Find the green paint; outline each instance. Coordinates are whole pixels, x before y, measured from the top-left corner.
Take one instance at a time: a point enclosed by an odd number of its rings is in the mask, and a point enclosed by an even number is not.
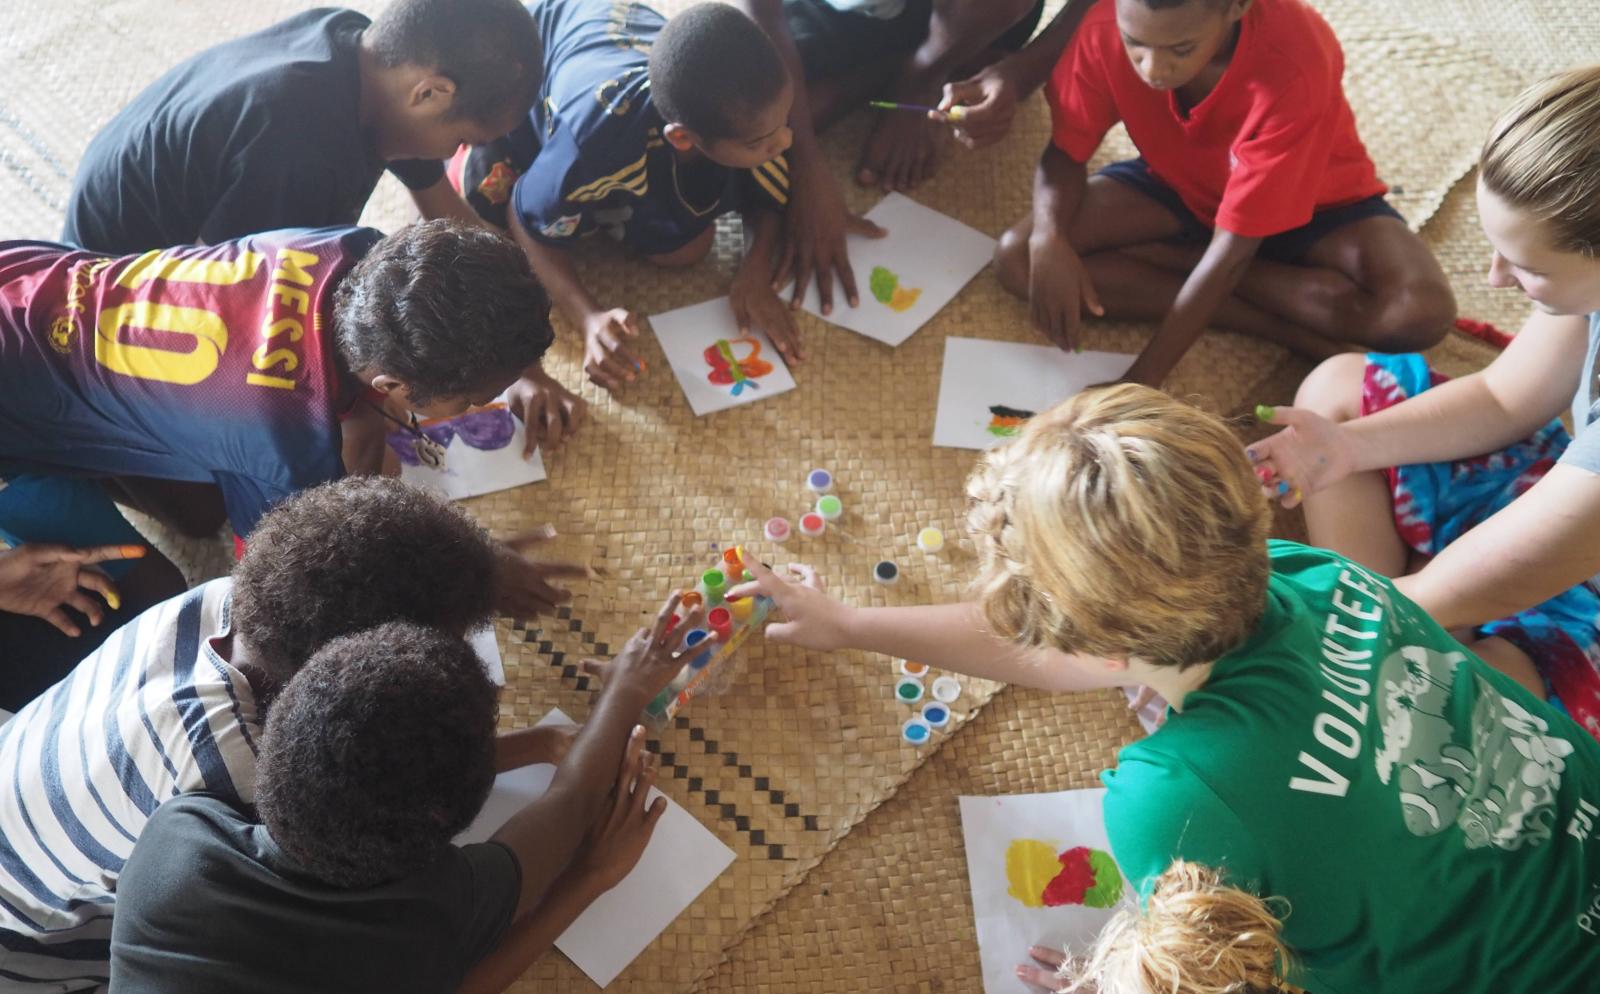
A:
[[[907,681],[901,683],[897,688],[898,695],[903,699],[910,701],[915,701],[921,697],[922,691],[920,687],[912,682]]]
[[[1090,848],[1088,858],[1095,882],[1085,893],[1083,902],[1085,906],[1096,908],[1110,908],[1120,900],[1123,890],[1123,881],[1121,873],[1110,854],[1100,850]]]
[[[1260,422],[1271,422],[1275,415],[1274,409],[1271,405],[1258,404],[1255,409],[1255,415]]]
[[[871,271],[869,282],[872,296],[882,304],[889,304],[898,286],[898,278],[896,274],[882,266],[875,266]]]

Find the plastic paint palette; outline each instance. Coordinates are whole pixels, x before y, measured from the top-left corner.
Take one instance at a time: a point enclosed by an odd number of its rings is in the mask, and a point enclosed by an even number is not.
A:
[[[818,499],[815,510],[825,519],[831,521],[838,519],[843,513],[842,501],[835,495],[825,495]]]
[[[932,687],[932,695],[936,701],[948,704],[955,701],[960,697],[961,691],[960,682],[953,676],[941,676],[934,681]]]
[[[904,703],[913,704],[919,701],[924,697],[925,689],[923,682],[914,676],[906,676],[901,678],[896,682],[894,691],[896,699]]]
[[[911,745],[920,747],[931,740],[933,732],[932,728],[926,720],[918,715],[906,720],[902,727],[902,739]]]
[[[926,553],[935,553],[941,550],[944,544],[944,538],[942,533],[939,529],[932,527],[927,527],[919,531],[916,540],[917,547]]]
[[[898,566],[892,561],[885,560],[877,563],[873,570],[873,577],[876,582],[885,585],[892,585],[898,581],[900,574]]]
[[[806,487],[816,494],[825,494],[831,491],[834,481],[830,472],[826,469],[815,468],[807,476]]]
[[[952,716],[948,705],[934,701],[925,704],[921,711],[921,717],[931,728],[941,728],[949,724]]]
[[[791,534],[791,527],[789,521],[782,517],[773,517],[766,522],[764,530],[765,537],[770,541],[777,543],[782,543],[787,541]]]
[[[902,660],[898,666],[899,671],[902,675],[913,677],[920,679],[925,677],[929,671],[929,667],[925,664],[908,660]]]
[[[820,536],[826,529],[826,522],[822,515],[814,512],[802,516],[799,523],[799,528],[802,534],[811,537]]]

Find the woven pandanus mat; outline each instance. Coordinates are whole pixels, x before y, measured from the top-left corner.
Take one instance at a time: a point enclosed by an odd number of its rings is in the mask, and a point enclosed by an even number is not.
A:
[[[954,728],[920,752],[898,741],[904,709],[890,698],[890,660],[859,653],[818,654],[754,643],[731,693],[695,704],[651,743],[662,754],[662,788],[736,849],[737,861],[616,983],[624,991],[686,990],[735,950],[714,986],[748,963],[737,989],[792,983],[803,990],[942,986],[940,963],[976,976],[953,796],[957,790],[1025,790],[1087,785],[1133,728],[1110,696],[1054,698],[1007,691],[995,716],[963,728],[998,688],[967,681]],[[547,454],[550,482],[474,500],[468,506],[498,535],[550,521],[564,534],[551,553],[588,559],[604,570],[559,616],[525,627],[499,626],[509,680],[501,704],[505,728],[527,726],[554,705],[582,717],[592,694],[576,666],[584,655],[613,652],[670,590],[686,583],[715,555],[712,544],[751,540],[772,513],[794,518],[811,500],[800,481],[812,465],[833,469],[847,513],[822,539],[798,538],[782,551],[751,542],[770,561],[800,559],[818,566],[841,595],[854,604],[913,604],[957,599],[973,569],[972,546],[958,535],[963,483],[974,454],[929,446],[945,336],[1033,341],[1024,305],[1004,294],[987,271],[909,342],[894,350],[801,315],[811,359],[794,370],[800,389],[742,409],[694,419],[652,338],[639,343],[651,373],[615,398],[584,387],[592,406],[586,429],[563,450]],[[96,128],[141,87],[180,57],[303,8],[297,3],[36,1],[0,28],[0,65],[9,84],[0,107],[0,233],[53,238],[76,158]],[[1517,81],[1451,39],[1394,25],[1374,0],[1319,4],[1345,40],[1348,84],[1363,133],[1410,222],[1421,225],[1470,164],[1485,125]],[[1027,211],[1033,166],[1050,130],[1042,101],[1035,97],[1020,110],[1016,132],[1002,145],[972,153],[949,146],[941,172],[914,197],[994,236]],[[578,253],[586,279],[602,299],[649,315],[721,295],[739,250],[737,224],[723,224],[712,260],[685,272],[661,272],[594,243]],[[1269,383],[1288,388],[1295,371],[1278,348],[1228,334],[1207,334],[1169,381],[1172,391],[1226,414],[1246,410]],[[854,207],[864,211],[877,197],[847,181],[869,119],[856,114],[827,137],[830,157]],[[848,884],[857,895],[892,893],[919,931],[890,933],[883,899],[829,903],[821,913],[810,895]],[[899,836],[894,819],[939,818],[949,841],[925,850],[875,846]],[[530,971],[521,988],[587,990],[588,984],[566,960],[553,956]],[[1085,346],[1135,352],[1150,328],[1095,321]],[[411,217],[408,199],[387,179],[363,219],[390,229]],[[563,328],[549,366],[568,383],[579,382],[573,330]],[[911,539],[926,524],[941,526],[950,541],[938,557],[916,552]],[[897,559],[905,574],[894,588],[872,584],[868,570],[880,558]],[[853,827],[910,781],[908,791],[816,870]],[[943,908],[920,896],[926,878],[949,882]],[[1133,154],[1119,134],[1096,163]],[[952,780],[966,768],[992,771],[988,781]],[[217,567],[179,559],[198,578]]]

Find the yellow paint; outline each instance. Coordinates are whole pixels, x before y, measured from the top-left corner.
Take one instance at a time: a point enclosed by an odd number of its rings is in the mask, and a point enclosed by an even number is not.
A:
[[[919,298],[922,291],[920,288],[910,289],[902,286],[895,289],[888,303],[889,308],[898,312],[904,312],[913,306]]]
[[[1005,857],[1008,894],[1028,908],[1043,908],[1043,893],[1047,884],[1062,871],[1055,847],[1039,840],[1029,839],[1016,839],[1009,844]]]

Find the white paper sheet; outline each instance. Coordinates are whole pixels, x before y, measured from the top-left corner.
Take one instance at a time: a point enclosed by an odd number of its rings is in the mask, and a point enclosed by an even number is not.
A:
[[[860,304],[851,309],[836,281],[832,314],[823,317],[816,283],[812,282],[802,303],[803,309],[839,326],[893,346],[899,346],[949,302],[993,258],[995,239],[899,193],[890,193],[865,215],[888,230],[888,234],[879,240],[851,234],[847,241],[850,261],[856,275]],[[780,295],[788,300],[792,287]]]
[[[985,994],[1023,994],[1027,989],[1014,973],[1016,965],[1027,962],[1029,945],[1055,946],[1080,956],[1088,951],[1104,925],[1120,908],[1133,906],[1135,895],[1112,862],[1102,814],[1104,789],[987,797],[961,796],[959,802]]]
[[[606,987],[732,863],[736,854],[671,798],[637,866],[622,883],[597,899],[557,940],[555,945],[601,988]],[[539,765],[501,773],[478,819],[454,841],[461,844],[486,840],[518,810],[547,791],[554,774],[554,765]],[[537,725],[574,723],[556,708],[544,716]],[[653,789],[649,799],[664,795]]]
[[[492,622],[485,627],[470,634],[468,640],[494,685],[504,687],[505,677],[496,630]]]
[[[947,337],[933,437],[934,446],[985,449],[1006,439],[1011,416],[1017,413],[1037,414],[1090,385],[1119,379],[1133,362],[1134,356],[1107,352],[1067,353],[1052,346]]]
[[[695,415],[699,416],[771,397],[794,388],[796,384],[781,356],[765,334],[756,330],[749,336],[741,336],[726,296],[650,317],[650,324]],[[734,362],[730,363],[721,346],[731,353]]]
[[[521,455],[527,437],[522,421],[511,413],[502,399],[454,418],[422,420],[420,427],[429,437],[446,443],[444,462],[437,469],[421,464],[415,454],[415,438],[408,431],[396,430],[388,434],[387,443],[401,459],[401,479],[458,500],[546,480],[546,472],[538,449],[526,460]]]

